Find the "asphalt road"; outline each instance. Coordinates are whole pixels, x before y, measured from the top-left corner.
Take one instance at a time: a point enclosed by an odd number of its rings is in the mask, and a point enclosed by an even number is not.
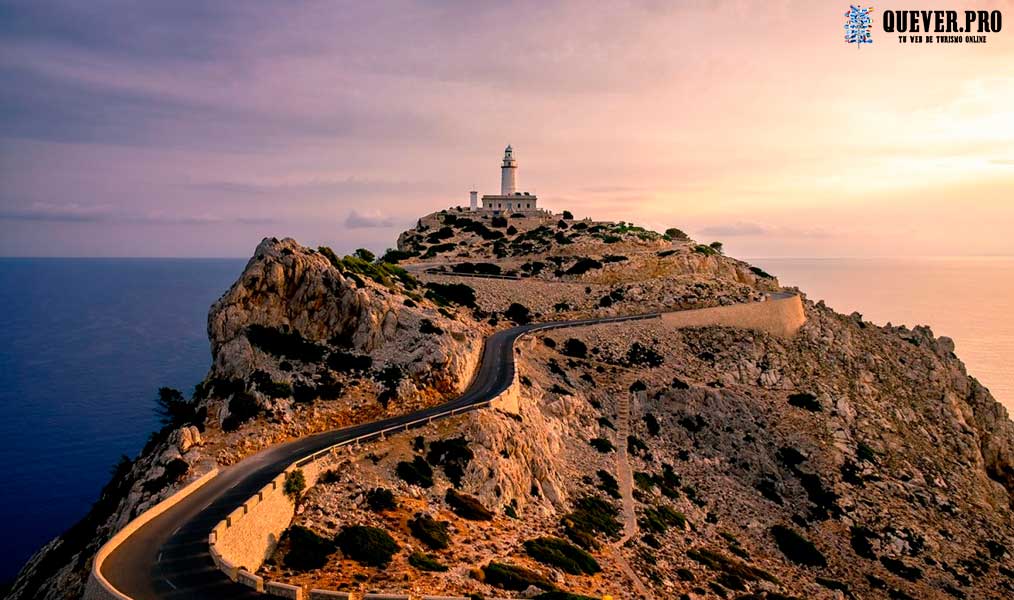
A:
[[[271,447],[221,471],[219,475],[176,505],[142,527],[111,553],[102,565],[102,573],[115,588],[135,600],[178,599],[264,598],[261,594],[230,580],[214,566],[209,552],[208,535],[213,527],[296,460],[338,443],[432,416],[437,419],[448,410],[458,408],[467,410],[485,402],[510,386],[514,376],[514,342],[521,335],[532,330],[561,328],[612,322],[658,318],[658,312],[643,315],[523,325],[495,333],[486,340],[481,363],[471,384],[461,396],[446,403],[405,415],[314,435]]]

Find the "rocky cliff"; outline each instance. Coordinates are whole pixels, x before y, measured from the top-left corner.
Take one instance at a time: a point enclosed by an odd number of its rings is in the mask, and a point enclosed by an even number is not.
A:
[[[880,327],[808,300],[806,325],[790,340],[734,328],[669,329],[657,320],[540,333],[519,343],[520,414],[483,410],[363,446],[359,454],[343,457],[302,500],[293,527],[263,571],[271,578],[341,589],[401,590],[526,597],[545,593],[667,598],[999,598],[1014,593],[1014,426],[1001,406],[965,370],[950,341],[923,327]],[[715,306],[757,300],[781,288],[774,277],[673,230],[660,234],[624,223],[578,221],[551,215],[494,217],[451,210],[424,216],[381,261],[305,248],[291,240],[264,239],[236,283],[210,310],[208,325],[214,364],[191,398],[164,391],[165,424],[136,459],[122,463],[87,518],[36,555],[16,581],[11,598],[70,598],[79,596],[91,557],[101,542],[141,511],[216,464],[229,464],[276,441],[412,410],[451,397],[468,384],[486,335],[515,323]],[[391,542],[388,560],[372,561],[341,545],[352,532]]]

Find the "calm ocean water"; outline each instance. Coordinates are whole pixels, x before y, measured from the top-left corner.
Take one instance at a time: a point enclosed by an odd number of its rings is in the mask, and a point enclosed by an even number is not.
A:
[[[83,516],[108,478],[110,469],[122,453],[134,457],[157,424],[154,408],[157,387],[166,385],[189,391],[203,378],[211,361],[205,326],[208,308],[231,285],[246,263],[240,260],[81,259],[0,259],[0,333],[4,342],[0,346],[0,442],[0,519],[9,530],[0,540],[0,581],[11,577],[33,551]]]
[[[0,499],[0,517],[10,530],[0,540],[0,580],[7,579],[32,552],[83,515],[107,480],[109,470],[121,454],[135,455],[157,423],[154,411],[156,389],[164,384],[188,391],[203,377],[211,360],[206,334],[206,311],[241,272],[244,260],[78,259],[0,259],[0,330],[4,343],[0,347],[0,480],[5,483]],[[1014,356],[1014,259],[864,260],[752,259],[753,263],[844,313],[857,310],[876,323],[931,324],[935,333],[955,338],[958,355],[1009,409],[1014,407],[1014,375],[1009,357]]]

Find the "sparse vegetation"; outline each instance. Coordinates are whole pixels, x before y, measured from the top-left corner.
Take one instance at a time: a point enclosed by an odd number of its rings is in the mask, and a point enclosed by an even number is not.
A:
[[[492,561],[482,568],[483,579],[485,583],[505,590],[522,591],[532,586],[545,590],[555,590],[555,586],[546,579],[537,573],[519,566]]]
[[[588,550],[600,547],[596,534],[603,534],[608,537],[615,537],[622,529],[622,524],[617,520],[618,510],[611,503],[598,497],[590,496],[583,496],[575,502],[573,511],[563,517],[562,522],[566,535],[577,544]]]
[[[289,331],[267,326],[255,324],[247,327],[246,336],[253,346],[278,358],[286,358],[308,363],[319,362],[323,357],[326,350],[323,346],[306,340],[295,330]]]
[[[822,408],[816,396],[810,393],[794,393],[788,396],[788,403],[793,406],[805,409],[812,412],[821,412]]]
[[[531,323],[532,317],[530,310],[524,305],[517,303],[512,303],[505,312],[504,315],[508,320],[520,325]]]
[[[420,456],[415,456],[411,462],[407,461],[401,461],[396,464],[396,472],[399,477],[407,483],[421,487],[428,488],[433,486],[433,471],[429,464]]]
[[[595,559],[586,551],[562,539],[554,537],[542,537],[524,542],[525,551],[534,559],[544,564],[559,568],[566,573],[574,575],[593,574],[599,572],[601,568]]]
[[[392,492],[385,488],[378,487],[372,489],[367,492],[366,497],[367,504],[372,511],[376,512],[382,512],[388,510],[394,510],[397,506]]]
[[[615,446],[608,439],[604,438],[592,438],[589,442],[598,452],[603,453],[607,453],[615,451]]]
[[[327,563],[329,557],[335,552],[336,547],[333,541],[323,537],[308,528],[298,525],[294,525],[286,531],[289,547],[283,559],[283,564],[288,568],[298,571],[313,570],[323,568]]]
[[[431,443],[426,459],[431,466],[440,466],[448,478],[456,487],[460,487],[462,478],[468,465],[475,456],[468,445],[468,441],[463,437],[442,440],[436,440]]]
[[[358,525],[343,527],[336,537],[335,542],[344,555],[363,564],[380,568],[386,567],[400,547],[386,531],[380,528]]]
[[[778,525],[771,528],[771,532],[778,547],[789,560],[795,563],[806,566],[824,567],[828,564],[825,557],[815,545],[793,529],[785,526]]]
[[[432,282],[428,282],[425,287],[427,288],[425,296],[433,301],[439,306],[446,306],[452,304],[475,308],[476,306],[476,298],[474,289],[467,285],[454,283],[446,284]]]
[[[286,473],[283,485],[283,491],[286,496],[290,498],[293,502],[298,503],[299,498],[306,487],[306,483],[304,474],[302,470],[298,468]]]
[[[411,534],[432,549],[439,550],[449,547],[450,542],[449,527],[449,523],[445,521],[438,521],[428,514],[419,513],[407,523]]]
[[[434,557],[433,556],[416,551],[409,556],[408,561],[410,565],[422,571],[439,572],[446,572],[449,568]]]

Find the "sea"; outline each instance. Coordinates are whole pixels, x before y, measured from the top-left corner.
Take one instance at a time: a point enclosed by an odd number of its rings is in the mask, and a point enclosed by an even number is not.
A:
[[[206,330],[207,310],[241,273],[245,259],[24,259],[0,258],[0,461],[0,520],[8,528],[0,540],[0,582],[11,578],[34,551],[82,517],[95,500],[120,455],[135,456],[158,423],[155,398],[160,385],[190,392],[206,373],[211,360]],[[1014,326],[1014,258],[896,259],[753,259],[749,261],[841,312],[858,311],[873,323],[930,324],[936,334],[954,338],[958,354],[976,376],[1010,409],[1014,408]]]

